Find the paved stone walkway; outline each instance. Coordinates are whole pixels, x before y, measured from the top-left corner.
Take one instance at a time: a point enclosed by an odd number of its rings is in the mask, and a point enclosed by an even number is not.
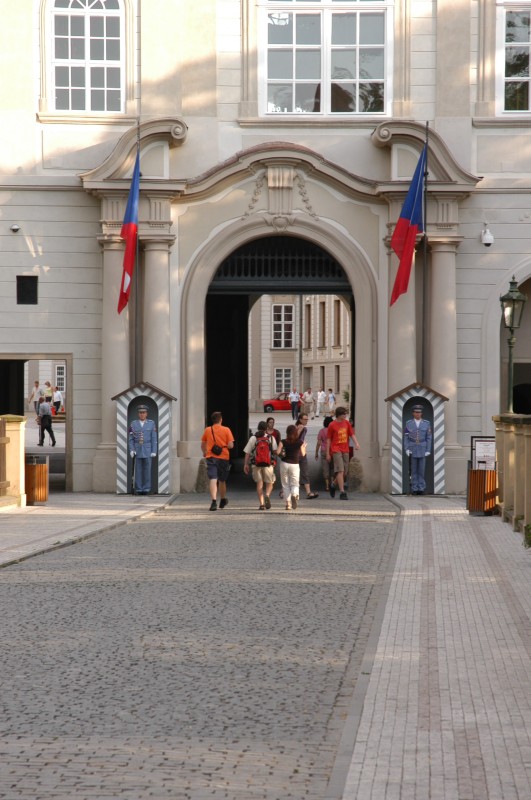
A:
[[[531,551],[523,549],[521,537],[497,517],[470,516],[462,498],[398,498],[353,494],[347,505],[323,496],[286,515],[276,497],[272,512],[258,512],[252,489],[232,492],[228,509],[209,514],[206,495],[184,495],[166,509],[167,498],[114,498],[81,502],[75,509],[83,543],[0,569],[2,624],[0,746],[0,799],[45,800],[170,797],[176,800],[491,800],[531,799]],[[23,549],[37,528],[23,530],[27,518],[42,526],[54,509],[0,515],[0,559],[14,561],[1,548],[8,521],[9,546]],[[65,543],[76,538],[75,514],[55,514],[55,534]]]
[[[271,513],[258,513],[252,491],[231,494],[229,508],[211,514],[206,496],[186,496],[154,515],[0,571],[0,606],[3,610],[3,711],[0,724],[1,799],[62,800],[73,798],[175,798],[185,800],[287,800],[293,798],[324,799],[383,583],[391,562],[397,530],[397,508],[376,495],[358,496],[351,506],[327,498],[301,502],[300,514],[286,514],[279,499]]]

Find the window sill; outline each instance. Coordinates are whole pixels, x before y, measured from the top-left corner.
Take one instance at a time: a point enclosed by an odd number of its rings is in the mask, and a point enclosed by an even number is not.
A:
[[[238,118],[237,123],[240,127],[245,128],[273,127],[278,128],[295,128],[303,126],[309,126],[317,128],[374,128],[374,126],[389,118],[384,114],[376,116],[367,117],[331,118],[316,117],[312,115],[297,115],[289,116],[280,114],[261,117]]]
[[[501,128],[529,128],[531,124],[531,112],[522,112],[522,116],[490,117],[477,117],[472,119],[472,125],[476,128]]]
[[[85,125],[89,124],[98,125],[135,125],[139,118],[123,114],[118,115],[108,114],[93,114],[88,112],[81,114],[67,114],[62,112],[54,113],[40,113],[38,112],[36,116],[38,122],[45,124],[60,124]]]

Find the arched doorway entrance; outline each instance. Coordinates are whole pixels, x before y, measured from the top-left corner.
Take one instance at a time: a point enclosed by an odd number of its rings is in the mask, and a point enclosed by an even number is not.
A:
[[[299,296],[312,294],[341,296],[350,311],[350,339],[351,353],[355,355],[355,308],[351,285],[342,267],[334,257],[318,244],[296,236],[277,235],[253,239],[230,253],[220,265],[209,287],[206,302],[206,385],[205,421],[208,425],[210,412],[215,409],[223,411],[225,422],[235,434],[239,452],[247,440],[249,425],[248,419],[249,381],[248,367],[249,343],[248,317],[253,304],[263,295]],[[287,349],[302,351],[302,322],[295,311],[292,323],[294,330]],[[355,360],[353,356],[348,364],[351,414],[355,416]],[[268,353],[258,355],[270,360],[276,350],[268,347]],[[302,390],[300,370],[296,382]]]

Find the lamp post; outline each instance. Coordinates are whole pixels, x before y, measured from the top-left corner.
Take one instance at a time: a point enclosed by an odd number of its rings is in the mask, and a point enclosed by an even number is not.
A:
[[[513,354],[515,342],[514,330],[520,327],[524,307],[527,297],[518,290],[517,283],[513,274],[508,293],[500,297],[500,301],[502,309],[504,327],[509,330],[510,334],[508,340],[508,353],[509,357],[508,366],[508,398],[507,402],[508,408],[507,413],[513,413],[513,374],[514,370],[513,359]]]

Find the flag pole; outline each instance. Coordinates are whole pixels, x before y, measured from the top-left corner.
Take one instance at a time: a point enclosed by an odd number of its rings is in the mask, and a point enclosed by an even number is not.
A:
[[[133,325],[134,330],[133,343],[133,385],[136,385],[140,380],[140,365],[141,343],[140,326],[141,328],[140,313],[141,305],[139,301],[139,255],[140,251],[139,242],[140,237],[137,234],[136,245],[136,267],[134,273],[134,302]],[[137,132],[136,153],[138,159],[140,152],[140,116],[137,117]]]
[[[423,236],[422,259],[422,325],[421,329],[422,333],[421,356],[421,384],[425,384],[426,364],[426,318],[427,296],[427,269],[428,247],[427,222],[427,193],[428,169],[429,147],[429,123],[427,120],[425,128],[425,140],[426,156],[423,180]]]
[[[139,256],[140,252],[140,248],[139,244],[140,236],[137,234],[136,249],[136,266],[134,278],[134,315],[133,324],[134,328],[133,347],[134,351],[133,356],[133,385],[136,385],[141,379],[141,343],[142,339],[141,334],[142,321],[140,317],[142,306],[139,298],[140,286],[139,274],[140,264]],[[141,110],[141,96],[142,92],[141,85],[141,63],[140,59],[141,47],[141,0],[139,0],[137,22],[137,46],[136,50],[137,56],[137,124],[136,153],[138,160],[140,156],[140,132]],[[139,198],[139,208],[140,206],[140,196]]]

